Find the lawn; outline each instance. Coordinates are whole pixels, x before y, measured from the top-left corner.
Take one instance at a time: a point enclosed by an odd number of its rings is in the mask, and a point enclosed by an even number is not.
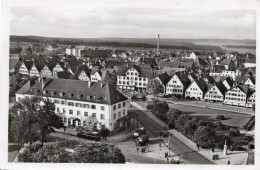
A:
[[[221,111],[207,108],[203,108],[191,106],[186,106],[175,104],[170,104],[170,107],[186,112],[190,114],[190,116],[199,118],[203,120],[213,122],[217,121],[216,116],[219,115],[224,115],[225,119],[226,120],[221,120],[222,124],[235,127],[242,128],[249,120],[251,116],[251,115],[244,114],[231,112],[227,111]]]

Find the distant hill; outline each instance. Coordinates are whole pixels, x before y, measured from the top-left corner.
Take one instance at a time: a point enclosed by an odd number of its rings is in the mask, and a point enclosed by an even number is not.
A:
[[[24,36],[10,35],[10,41],[19,42],[42,43],[52,43],[70,45],[76,45],[97,46],[101,46],[124,47],[135,47],[152,48],[156,48],[157,40],[156,38],[115,38],[111,37],[97,38],[63,38],[51,37],[29,36]],[[221,46],[225,45],[227,48],[227,45],[240,45],[244,46],[248,45],[251,49],[255,44],[255,40],[240,40],[218,39],[173,39],[161,38],[160,41],[160,48],[171,49],[195,50],[203,50],[201,49],[210,50],[221,50]]]

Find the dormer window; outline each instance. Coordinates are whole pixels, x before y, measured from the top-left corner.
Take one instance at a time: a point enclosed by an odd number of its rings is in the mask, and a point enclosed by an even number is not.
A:
[[[80,94],[78,95],[77,96],[78,100],[79,99],[83,97],[83,96],[84,95]]]
[[[60,97],[63,97],[64,95],[64,93],[62,91],[60,94]]]
[[[71,93],[70,92],[69,97],[73,97],[73,95],[75,94]]]
[[[44,95],[48,93],[48,91],[44,90],[43,93]]]
[[[87,100],[90,100],[90,96],[87,96]]]
[[[57,93],[54,91],[52,91],[51,94],[53,96]]]

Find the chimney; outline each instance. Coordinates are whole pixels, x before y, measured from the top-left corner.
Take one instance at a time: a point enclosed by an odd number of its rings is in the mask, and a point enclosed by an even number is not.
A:
[[[160,35],[158,34],[157,47],[157,56],[159,56],[159,51],[160,39]]]
[[[46,77],[42,77],[41,80],[41,86],[42,90],[43,90],[46,83],[45,80],[46,82]]]

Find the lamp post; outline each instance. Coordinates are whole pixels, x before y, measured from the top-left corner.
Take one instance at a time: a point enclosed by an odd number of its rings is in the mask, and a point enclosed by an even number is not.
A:
[[[170,146],[170,138],[171,134],[169,132],[168,145],[168,156],[170,156],[170,151],[171,147]]]

